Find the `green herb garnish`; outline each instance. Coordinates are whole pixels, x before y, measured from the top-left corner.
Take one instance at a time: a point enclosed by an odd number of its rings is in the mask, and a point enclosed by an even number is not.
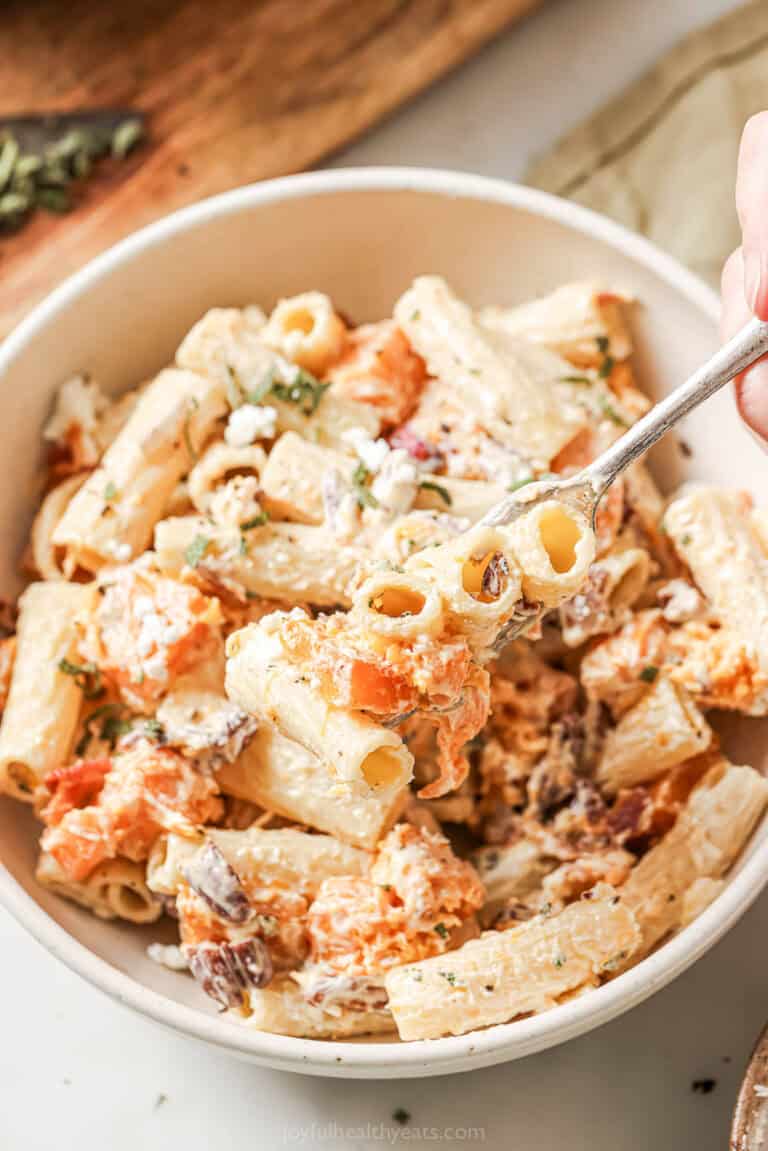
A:
[[[599,378],[604,379],[608,378],[611,374],[615,365],[615,361],[613,357],[607,354],[603,360],[598,370],[598,374]]]
[[[627,429],[630,425],[605,396],[598,396],[599,405],[603,413],[616,424]]]
[[[514,481],[508,486],[507,491],[511,493],[516,491],[534,481],[535,477],[533,476],[529,476],[515,481]]]
[[[445,503],[449,508],[452,504],[452,498],[449,491],[442,485],[434,481],[425,480],[420,483],[420,489],[425,490],[434,491]]]
[[[445,979],[452,986],[456,986],[456,974],[452,971],[439,971],[438,974]]]
[[[330,387],[329,383],[320,381],[310,373],[303,369],[297,369],[296,377],[290,384],[279,381],[273,382],[270,391],[277,399],[294,404],[299,407],[305,415],[310,416],[315,413],[326,391]]]
[[[108,502],[112,500],[117,496],[118,492],[116,485],[110,480],[105,487],[103,495],[104,500]]]
[[[448,938],[449,932],[444,923],[440,922],[441,923],[436,924],[434,928],[435,932],[444,940]]]
[[[362,509],[366,507],[375,508],[379,508],[379,502],[373,494],[368,485],[371,474],[364,464],[360,462],[352,475],[351,480],[354,493],[358,506]]]
[[[62,673],[73,677],[77,686],[81,688],[85,699],[97,699],[105,692],[100,671],[96,664],[89,662],[79,665],[63,657],[58,664],[58,668]]]
[[[597,347],[599,352],[604,355],[608,352],[610,345],[610,341],[608,337],[604,336],[598,336],[596,340]]]
[[[653,683],[659,674],[659,668],[653,665],[648,665],[642,669],[639,676],[640,680],[647,683]]]
[[[69,211],[74,205],[73,186],[85,180],[92,172],[95,162],[109,153],[121,160],[140,143],[144,133],[142,122],[135,117],[119,123],[112,134],[85,127],[73,129],[37,153],[23,153],[19,143],[11,133],[0,134],[0,230],[9,230],[19,227],[36,208],[57,214]]]
[[[567,957],[561,952],[556,954],[553,960],[553,963],[556,968],[561,968],[565,965],[567,961]]]
[[[140,143],[144,135],[143,125],[139,119],[127,119],[117,126],[113,133],[111,141],[111,151],[114,156],[124,158]]]
[[[562,382],[580,385],[589,385],[593,382],[586,376],[582,375],[571,375],[562,377]]]
[[[681,538],[680,542],[682,546],[688,546],[692,542],[692,538],[690,534],[684,534]]]
[[[185,550],[184,554],[187,564],[192,567],[197,567],[207,551],[211,541],[206,537],[198,533]]]
[[[269,514],[265,511],[261,511],[259,514],[240,524],[240,531],[247,531],[265,524],[269,521]]]
[[[159,743],[166,743],[166,734],[163,725],[156,718],[152,717],[144,720],[144,730],[147,735],[155,740]]]

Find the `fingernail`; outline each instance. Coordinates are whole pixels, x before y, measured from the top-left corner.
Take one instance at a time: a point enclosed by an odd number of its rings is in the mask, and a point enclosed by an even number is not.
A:
[[[744,254],[744,275],[745,297],[750,310],[764,318],[764,314],[768,305],[768,276],[766,266],[766,255],[758,248],[748,248]]]

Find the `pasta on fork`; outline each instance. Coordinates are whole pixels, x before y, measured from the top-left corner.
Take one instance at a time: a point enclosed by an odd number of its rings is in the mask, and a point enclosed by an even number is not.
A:
[[[166,914],[178,923],[178,945],[149,947],[150,956],[195,979],[211,1005],[246,1027],[317,1039],[395,1033],[407,1041],[457,1034],[545,1011],[621,975],[715,900],[768,802],[768,783],[755,768],[728,762],[709,711],[768,715],[768,519],[745,494],[690,487],[666,501],[643,464],[634,464],[605,497],[594,524],[558,499],[534,505],[511,524],[489,526],[483,517],[508,493],[540,478],[570,475],[593,459],[650,406],[633,376],[629,297],[604,284],[567,283],[537,301],[475,310],[437,276],[420,276],[395,301],[391,316],[356,325],[322,291],[304,291],[272,307],[213,308],[182,338],[173,363],[117,400],[82,375],[63,382],[43,434],[50,454],[45,491],[25,561],[31,580],[14,607],[0,613],[0,792],[29,805],[40,823],[37,882],[101,918],[151,925]]]

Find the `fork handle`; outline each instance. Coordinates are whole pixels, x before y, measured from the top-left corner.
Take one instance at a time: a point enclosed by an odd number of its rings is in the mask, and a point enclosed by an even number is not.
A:
[[[620,473],[637,458],[642,455],[682,418],[761,357],[768,353],[768,322],[752,319],[682,384],[657,404],[583,471],[581,477],[590,482],[598,498]]]

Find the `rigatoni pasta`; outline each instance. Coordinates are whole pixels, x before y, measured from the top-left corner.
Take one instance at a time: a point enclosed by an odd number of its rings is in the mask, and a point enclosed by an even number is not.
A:
[[[406,287],[387,319],[353,326],[323,291],[300,291],[267,307],[211,308],[180,341],[173,365],[114,401],[83,375],[64,381],[44,433],[51,460],[26,562],[36,575],[14,609],[0,610],[0,790],[29,803],[42,824],[37,882],[102,918],[147,925],[168,914],[176,924],[179,945],[152,945],[147,954],[189,979],[234,1023],[290,1036],[437,1038],[547,1010],[620,974],[715,900],[766,804],[768,784],[754,768],[730,765],[707,718],[714,707],[755,715],[768,712],[765,624],[768,619],[768,520],[745,496],[704,488],[683,490],[667,505],[643,464],[635,464],[607,494],[591,524],[576,507],[554,500],[531,506],[509,525],[493,525],[493,508],[511,490],[583,467],[648,408],[632,369],[628,297],[598,284],[573,283],[518,307],[474,310],[440,278],[426,275]]]

